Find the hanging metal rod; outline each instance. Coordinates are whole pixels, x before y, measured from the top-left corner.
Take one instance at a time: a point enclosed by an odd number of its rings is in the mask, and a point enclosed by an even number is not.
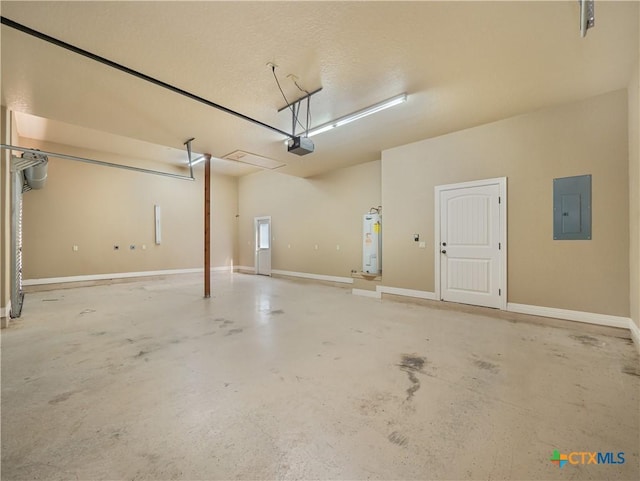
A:
[[[46,155],[46,156],[82,162],[91,164],[117,168],[144,173],[158,175],[183,180],[195,181],[194,176],[189,176],[147,169],[114,163],[64,154],[20,147],[6,144],[0,144],[0,149],[10,150],[14,150],[23,152],[27,152]]]
[[[282,107],[277,110],[279,112],[291,108],[293,105],[301,103],[304,100],[309,98],[313,95],[322,91],[323,87],[321,87],[311,92],[306,94],[299,98],[289,104]]]
[[[277,128],[238,112],[172,85],[147,75],[88,51],[53,37],[16,22],[3,16],[0,16],[1,23],[7,26],[65,49],[133,76],[151,83],[206,105],[222,111],[276,132],[289,138],[293,138],[293,135]]]
[[[193,179],[193,170],[192,155],[192,151],[191,144],[194,139],[195,141],[195,138],[191,138],[184,142],[184,144],[187,148],[188,158],[188,163],[190,171],[190,175]]]

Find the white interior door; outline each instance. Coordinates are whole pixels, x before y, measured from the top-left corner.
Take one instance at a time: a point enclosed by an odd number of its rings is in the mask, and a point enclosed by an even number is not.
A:
[[[271,276],[271,217],[257,217],[255,220],[255,225],[256,251],[255,262],[256,274]]]
[[[506,203],[506,179],[490,179],[492,180],[437,187],[437,194],[439,209],[439,248],[436,254],[439,266],[439,292],[441,300],[497,308],[506,309],[506,217],[504,208]]]

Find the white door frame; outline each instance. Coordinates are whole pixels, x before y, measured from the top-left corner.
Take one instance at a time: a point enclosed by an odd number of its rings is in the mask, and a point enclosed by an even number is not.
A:
[[[271,258],[272,230],[271,232],[271,216],[263,216],[259,217],[255,217],[254,220],[254,268],[255,274],[258,274],[259,268],[259,262],[258,258],[259,254],[259,240],[258,227],[259,221],[266,220],[269,222],[269,257]],[[269,265],[269,274],[262,274],[271,276],[271,260],[270,258]]]
[[[445,185],[435,186],[434,244],[435,296],[437,300],[441,300],[441,264],[442,258],[441,254],[440,237],[441,214],[440,205],[440,195],[442,191],[474,187],[480,187],[490,185],[499,185],[500,195],[499,216],[501,249],[500,250],[500,266],[499,270],[501,295],[500,296],[500,310],[507,310],[507,195],[507,177],[496,178]]]

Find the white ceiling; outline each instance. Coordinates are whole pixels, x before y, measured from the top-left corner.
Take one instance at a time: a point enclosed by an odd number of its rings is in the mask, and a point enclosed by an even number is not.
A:
[[[405,91],[409,95],[407,103],[314,137],[316,152],[303,157],[287,153],[281,135],[150,84],[7,27],[1,26],[2,103],[11,109],[52,121],[39,135],[45,140],[156,159],[165,151],[168,162],[182,162],[178,151],[186,139],[194,136],[193,150],[222,157],[238,149],[286,163],[279,171],[304,177],[344,166],[379,159],[381,150],[565,102],[571,101],[626,87],[638,55],[638,2],[596,2],[596,25],[584,39],[579,37],[577,1],[536,2],[30,2],[0,2],[1,15],[286,131],[291,131],[291,114],[276,111],[285,104],[266,63],[275,62],[282,86],[290,100],[301,94],[286,75],[295,73],[305,90],[324,89],[312,98],[312,126],[321,124]],[[225,174],[240,175],[250,172],[228,164]]]

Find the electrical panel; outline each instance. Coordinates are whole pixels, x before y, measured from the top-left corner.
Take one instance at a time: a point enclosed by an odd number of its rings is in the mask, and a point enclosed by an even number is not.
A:
[[[381,273],[381,214],[364,214],[363,223],[363,265],[362,272],[376,275]]]
[[[591,218],[591,175],[578,176],[554,179],[553,184],[553,240],[591,240]]]

